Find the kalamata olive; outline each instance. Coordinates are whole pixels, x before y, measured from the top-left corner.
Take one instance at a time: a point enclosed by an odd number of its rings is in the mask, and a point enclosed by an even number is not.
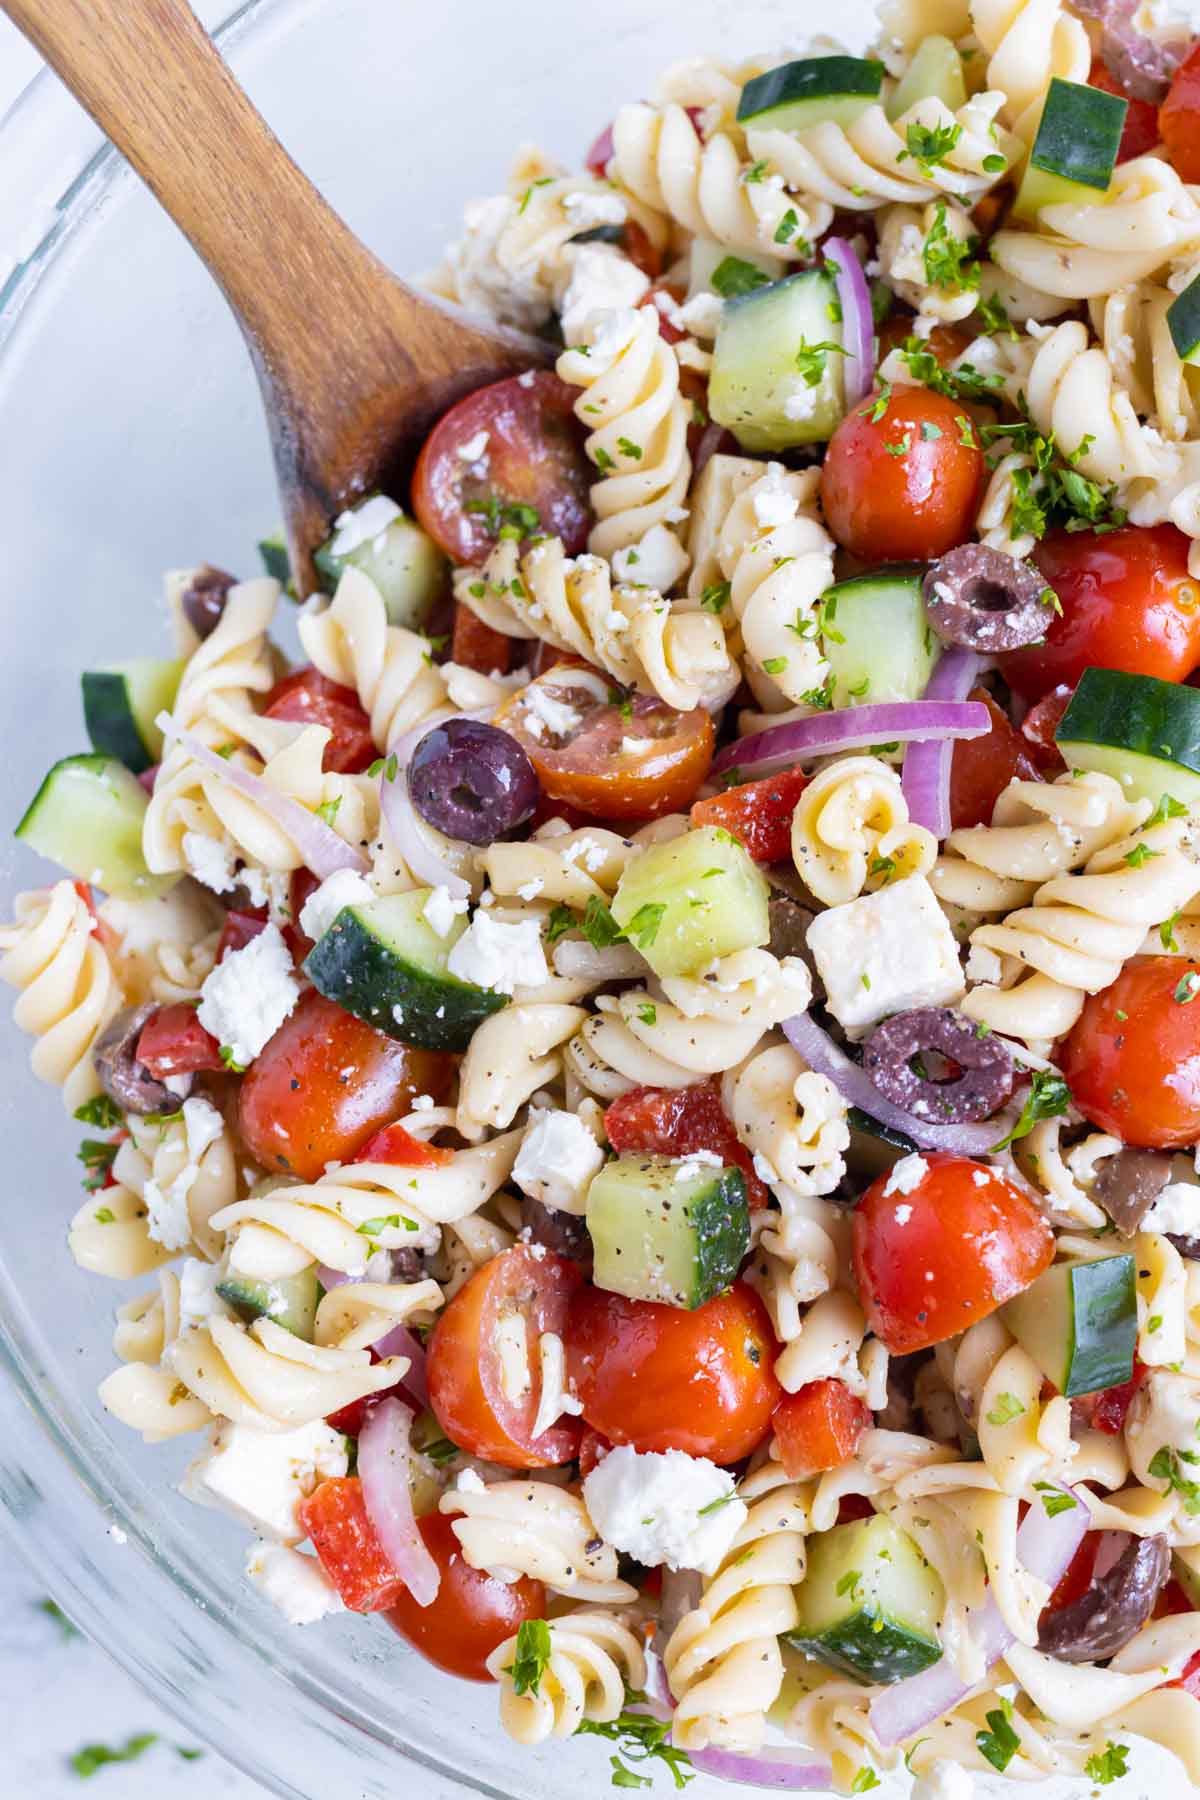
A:
[[[901,1109],[932,1122],[967,1123],[988,1119],[1009,1100],[1017,1077],[1014,1061],[1007,1047],[990,1035],[979,1036],[974,1022],[950,1008],[922,1008],[894,1015],[880,1024],[864,1044],[863,1067],[881,1093]],[[958,1066],[959,1074],[936,1080],[924,1059],[936,1057]]]
[[[525,1196],[521,1206],[522,1236],[531,1242],[578,1263],[590,1271],[593,1259],[592,1243],[584,1219],[555,1208],[550,1208],[534,1198]]]
[[[416,746],[408,770],[409,793],[414,807],[429,824],[447,836],[478,846],[487,846],[531,817],[540,796],[540,787],[529,758],[522,746],[508,733],[487,723],[458,718],[434,727]]]
[[[180,604],[186,620],[200,639],[206,639],[216,627],[222,617],[230,588],[237,583],[236,577],[205,563],[194,571],[191,582],[181,595]]]
[[[96,1074],[104,1091],[124,1112],[143,1115],[177,1111],[184,1096],[171,1090],[136,1058],[136,1049],[143,1027],[160,1008],[152,1002],[118,1012],[97,1039],[92,1052]]]
[[[808,962],[810,957],[807,944],[807,933],[815,915],[812,910],[804,906],[786,894],[773,893],[768,900],[769,926],[770,930],[769,949],[775,957],[796,956]]]
[[[1171,1157],[1160,1152],[1135,1148],[1124,1148],[1099,1162],[1091,1196],[1104,1209],[1122,1237],[1131,1238],[1136,1235],[1145,1217],[1170,1179]],[[1196,1198],[1200,1203],[1200,1188]]]
[[[1200,1236],[1191,1236],[1174,1233],[1166,1233],[1167,1239],[1184,1259],[1200,1261]]]
[[[1132,1538],[1116,1564],[1079,1598],[1044,1617],[1039,1627],[1038,1650],[1069,1663],[1093,1663],[1112,1657],[1132,1639],[1150,1617],[1158,1593],[1170,1575],[1171,1554],[1165,1534]]]
[[[1016,649],[1042,639],[1053,617],[1056,598],[1043,577],[1032,565],[982,544],[964,544],[931,563],[922,583],[927,613],[936,632],[946,642],[989,654]]]

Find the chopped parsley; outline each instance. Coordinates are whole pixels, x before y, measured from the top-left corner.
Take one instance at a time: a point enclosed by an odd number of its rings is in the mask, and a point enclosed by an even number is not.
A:
[[[652,1003],[640,1003],[637,1008],[637,1014],[640,1021],[647,1026],[655,1026],[657,1017],[656,1006]]]
[[[1165,1481],[1169,1490],[1179,1495],[1185,1510],[1191,1517],[1200,1514],[1200,1485],[1186,1475],[1182,1466],[1184,1462],[1194,1464],[1200,1461],[1200,1456],[1195,1452],[1181,1452],[1168,1445],[1162,1445],[1148,1464],[1148,1473],[1155,1479]]]
[[[769,283],[769,277],[760,267],[730,254],[718,264],[711,277],[711,288],[724,298],[731,298],[751,292]]]
[[[723,611],[731,600],[731,584],[728,580],[706,585],[701,595],[701,608],[716,615]]]
[[[981,297],[977,307],[977,315],[982,332],[989,335],[1004,334],[1019,342],[1019,333],[1012,323],[1006,307],[996,294]]]
[[[840,1577],[835,1590],[837,1597],[842,1597],[848,1594],[857,1599],[856,1593],[862,1578],[860,1570],[852,1569]]]
[[[78,1629],[52,1598],[46,1598],[37,1603],[38,1609],[56,1624],[65,1640],[80,1638],[82,1635]]]
[[[104,1187],[119,1147],[116,1141],[84,1138],[76,1150],[76,1157],[83,1166],[85,1172],[82,1185],[86,1192],[94,1192]]]
[[[124,1115],[111,1098],[104,1094],[99,1094],[75,1110],[72,1117],[80,1123],[102,1129],[113,1129],[122,1123]]]
[[[984,373],[969,363],[961,363],[952,369],[943,368],[932,351],[919,338],[911,337],[905,340],[899,354],[909,372],[918,383],[957,401],[979,401],[996,398],[996,391],[1003,385],[1003,377],[997,373]]]
[[[897,163],[912,158],[916,160],[923,174],[928,177],[941,165],[963,136],[963,126],[958,123],[928,127],[913,120],[906,128],[906,147],[897,154]],[[940,201],[939,205],[944,220],[945,203]]]
[[[1046,1482],[1034,1482],[1034,1489],[1041,1493],[1043,1507],[1047,1517],[1052,1518],[1075,1507],[1076,1501],[1072,1495]]]
[[[248,1066],[237,1061],[232,1046],[227,1044],[221,1044],[219,1048],[219,1054],[222,1064],[227,1071],[238,1074],[243,1073]]]
[[[1171,818],[1185,816],[1188,810],[1186,805],[1165,792],[1160,798],[1154,811],[1146,821],[1142,829],[1144,831]]]
[[[829,354],[845,355],[846,351],[842,345],[826,340],[810,345],[802,336],[794,362],[806,385],[813,388],[819,385],[826,371],[826,359]]]
[[[592,895],[587,901],[581,927],[586,938],[593,947],[601,949],[625,940],[625,934],[617,924],[607,905],[598,896]]]
[[[990,1154],[995,1154],[1027,1135],[1039,1121],[1065,1113],[1070,1105],[1072,1097],[1067,1082],[1056,1069],[1033,1071],[1030,1088],[1017,1122],[1006,1136],[992,1148]]]
[[[337,796],[321,803],[315,809],[316,816],[327,826],[332,829],[335,824],[337,814],[342,802],[342,796]]]
[[[522,539],[536,534],[540,527],[540,516],[536,508],[526,503],[502,501],[498,495],[488,495],[463,502],[466,513],[483,515],[489,534],[495,537]]]
[[[860,1765],[850,1785],[850,1793],[855,1794],[865,1793],[880,1785],[879,1777],[875,1771],[867,1765]]]
[[[375,1217],[364,1222],[356,1228],[357,1233],[369,1238],[376,1237],[383,1231],[390,1228],[398,1229],[402,1227],[407,1230],[416,1231],[420,1228],[416,1222],[400,1214]]]
[[[550,1629],[544,1618],[522,1621],[518,1629],[515,1658],[511,1671],[514,1691],[518,1697],[528,1693],[539,1694],[542,1677],[550,1661],[552,1646]]]
[[[892,394],[892,384],[885,380],[880,383],[880,390],[871,403],[860,411],[859,417],[868,417],[872,423],[879,424],[886,415]]]
[[[1141,867],[1152,858],[1160,856],[1162,852],[1154,850],[1144,843],[1140,843],[1124,855],[1124,860],[1126,864],[1135,869]]]
[[[69,1758],[71,1768],[80,1778],[89,1778],[106,1765],[134,1762],[159,1741],[157,1733],[149,1732],[131,1736],[122,1746],[114,1747],[103,1744],[87,1744]]]
[[[666,911],[666,903],[646,903],[639,907],[630,920],[627,935],[630,940],[635,941],[638,948],[643,950],[653,945],[657,937],[661,923]]]
[[[643,453],[641,446],[634,444],[628,437],[620,436],[617,441],[617,446],[622,456],[635,461],[642,459]]]
[[[787,667],[787,657],[778,656],[764,660],[762,667],[766,673],[773,676],[782,673]]]
[[[988,1712],[985,1716],[989,1730],[981,1730],[976,1733],[976,1744],[983,1757],[999,1772],[1004,1772],[1020,1747],[1020,1740],[1011,1723],[1012,1711],[1011,1702],[1004,1700],[1000,1708]]]
[[[1179,947],[1175,934],[1174,928],[1180,917],[1180,912],[1178,908],[1168,919],[1159,924],[1158,933],[1163,949],[1168,952],[1177,952]]]
[[[796,239],[799,228],[799,216],[794,208],[789,207],[782,216],[774,234],[774,243],[787,244]],[[795,247],[806,254],[809,247],[805,239],[799,238]]]
[[[688,1755],[668,1741],[672,1722],[630,1709],[644,1701],[644,1696],[634,1692],[627,1692],[625,1708],[612,1721],[594,1721],[585,1718],[578,1727],[578,1733],[600,1736],[616,1743],[620,1754],[611,1758],[613,1770],[612,1785],[622,1787],[641,1785],[646,1779],[627,1765],[657,1759],[666,1764],[678,1789],[682,1789],[693,1777]]]
[[[922,257],[926,281],[933,287],[944,291],[961,293],[978,288],[981,276],[980,263],[975,255],[979,242],[977,237],[960,238],[948,226],[946,201],[938,201],[934,221],[924,241]]]
[[[393,752],[385,758],[378,758],[369,765],[366,772],[369,777],[376,778],[381,777],[389,782],[394,782],[397,776],[399,767],[397,755]]]
[[[566,905],[556,904],[552,909],[546,924],[546,942],[552,946],[567,933],[575,928],[577,922],[574,913]]]
[[[1115,1743],[1110,1740],[1106,1744],[1104,1751],[1089,1756],[1084,1765],[1086,1775],[1102,1787],[1127,1775],[1128,1746]]]
[[[1008,1392],[1004,1392],[998,1396],[996,1406],[986,1414],[986,1422],[994,1427],[1000,1427],[1010,1422],[1024,1413],[1026,1409],[1016,1396]]]

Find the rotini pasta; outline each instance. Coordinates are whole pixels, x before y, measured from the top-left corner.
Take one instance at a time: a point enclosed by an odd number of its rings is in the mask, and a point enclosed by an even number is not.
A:
[[[549,1659],[537,1688],[517,1693],[512,1671],[517,1654],[517,1638],[509,1638],[488,1657],[488,1670],[500,1684],[500,1720],[507,1734],[521,1744],[534,1745],[552,1737],[572,1736],[584,1720],[606,1722],[616,1718],[623,1706],[626,1689],[643,1690],[646,1677],[646,1657],[636,1634],[614,1614],[600,1611],[574,1612],[553,1621],[549,1627]]]
[[[443,1496],[438,1510],[450,1516],[466,1561],[474,1568],[520,1574],[541,1581],[562,1597],[598,1605],[622,1605],[636,1600],[637,1590],[617,1577],[617,1553],[599,1539],[582,1499],[568,1490],[540,1481],[501,1481],[478,1487],[460,1484]]]
[[[100,1090],[90,1054],[97,1038],[124,1000],[89,907],[71,882],[63,880],[50,889],[18,895],[15,905],[16,922],[0,929],[0,979],[19,991],[13,1014],[17,1027],[37,1039],[30,1058],[33,1071],[38,1078],[61,1088],[65,1108],[72,1113]]]
[[[931,832],[910,822],[900,780],[895,772],[875,756],[852,756],[826,765],[805,787],[793,812],[791,836],[793,861],[807,889],[828,906],[854,899],[864,891],[910,875],[927,875],[936,860],[937,843]]]

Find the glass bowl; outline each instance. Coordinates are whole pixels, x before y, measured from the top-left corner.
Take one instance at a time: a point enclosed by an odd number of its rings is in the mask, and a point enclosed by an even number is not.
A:
[[[499,1732],[494,1690],[448,1679],[411,1654],[381,1622],[345,1617],[302,1632],[288,1627],[242,1579],[246,1534],[227,1518],[186,1504],[172,1487],[197,1440],[149,1448],[100,1410],[94,1386],[112,1366],[112,1308],[129,1296],[74,1268],[63,1235],[79,1200],[75,1137],[56,1093],[29,1076],[28,1045],[10,1025],[0,1003],[0,1119],[7,1169],[0,1252],[0,1522],[71,1616],[199,1736],[281,1796],[386,1797],[415,1776],[429,1800],[474,1791],[525,1800],[551,1800],[571,1782],[607,1787],[607,1747],[587,1739],[520,1753]],[[278,518],[266,436],[247,356],[217,290],[170,222],[51,77],[39,77],[0,128],[0,418],[5,581],[0,689],[7,726],[6,820],[14,822],[50,761],[83,746],[77,673],[96,662],[155,652],[166,632],[158,597],[164,568],[203,560],[250,573],[256,541]],[[782,0],[607,0],[603,7],[535,0],[458,0],[432,7],[409,0],[257,0],[224,18],[219,38],[239,77],[297,159],[364,239],[400,271],[432,265],[468,198],[500,189],[516,146],[534,137],[573,167],[620,100],[648,92],[666,64],[701,51],[738,58],[826,27],[826,15]],[[0,840],[0,893],[47,881],[51,872],[5,834]],[[839,37],[860,45],[870,32],[868,0],[845,0],[836,22]]]

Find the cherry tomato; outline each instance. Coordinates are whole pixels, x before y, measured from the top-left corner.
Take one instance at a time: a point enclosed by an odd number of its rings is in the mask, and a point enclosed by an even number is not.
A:
[[[1200,1136],[1200,1006],[1190,995],[1200,988],[1200,971],[1195,962],[1178,957],[1152,957],[1128,963],[1111,986],[1086,999],[1081,1016],[1062,1046],[1060,1065],[1080,1111],[1087,1119],[1138,1148],[1176,1149],[1191,1146]]]
[[[1127,96],[1101,59],[1095,58],[1088,77],[1088,85],[1128,101],[1128,108],[1117,158],[1119,164],[1145,154],[1154,148],[1160,141],[1158,107],[1152,102]]]
[[[454,1064],[450,1056],[412,1048],[383,1034],[310,989],[261,1052],[239,1085],[239,1126],[249,1151],[266,1170],[289,1172],[308,1182],[317,1179],[329,1161],[351,1161],[376,1130],[407,1111],[417,1094],[428,1093],[438,1100],[449,1090]]]
[[[1162,140],[1166,147],[1169,161],[1183,180],[1188,183],[1200,182],[1200,42],[1197,42],[1174,76],[1168,94],[1159,111],[1158,122]]]
[[[450,661],[486,675],[509,672],[514,640],[485,623],[464,603],[455,601]]]
[[[1055,1588],[1039,1617],[1039,1622],[1045,1622],[1050,1615],[1064,1607],[1073,1604],[1087,1593],[1091,1586],[1102,1533],[1089,1531],[1082,1540],[1071,1562]]]
[[[619,245],[625,255],[653,283],[662,271],[662,256],[647,232],[636,220],[628,218],[620,230]]]
[[[952,324],[940,323],[934,326],[927,337],[921,340],[923,348],[928,349],[940,364],[952,363],[965,352],[973,341],[973,335]],[[878,360],[881,364],[893,350],[901,347],[913,335],[914,315],[904,310],[889,317],[880,328]]]
[[[217,962],[223,961],[226,956],[245,947],[266,929],[268,921],[266,908],[249,911],[229,910],[226,914],[217,952]]]
[[[844,1381],[831,1377],[806,1384],[794,1393],[787,1395],[773,1413],[772,1423],[783,1467],[789,1478],[803,1480],[839,1466],[855,1453],[861,1436],[871,1423],[872,1413],[864,1400],[850,1393]]]
[[[333,734],[324,752],[322,765],[325,770],[337,773],[362,773],[377,755],[369,720],[354,690],[335,683],[310,665],[295,671],[278,682],[268,696],[263,710],[269,718],[326,726]]]
[[[456,404],[438,423],[421,449],[414,474],[412,500],[420,524],[457,564],[482,564],[494,545],[502,525],[515,525],[526,534],[538,531],[561,538],[569,556],[584,549],[591,520],[588,496],[594,473],[583,450],[583,433],[571,410],[579,392],[548,371],[538,370],[483,387]],[[487,437],[486,451],[474,461],[465,460],[458,450],[484,433]]]
[[[565,1417],[535,1439],[532,1433],[542,1389],[537,1343],[543,1331],[564,1335],[572,1293],[582,1278],[578,1265],[549,1252],[538,1259],[527,1245],[518,1244],[478,1269],[442,1312],[427,1346],[427,1378],[431,1407],[446,1434],[465,1451],[512,1468],[523,1469],[559,1465],[575,1458],[581,1431],[578,1421]],[[519,1386],[514,1394],[513,1366],[516,1362]]]
[[[393,1123],[374,1134],[360,1149],[354,1160],[361,1163],[378,1163],[409,1167],[432,1167],[447,1166],[453,1162],[454,1152],[413,1136],[400,1123]]]
[[[951,762],[950,808],[952,828],[990,823],[996,800],[1012,779],[1040,780],[1040,773],[1029,751],[1005,714],[985,689],[976,687],[969,697],[986,705],[992,724],[986,736],[971,740],[962,740],[955,744]]]
[[[1033,702],[1060,684],[1074,686],[1086,668],[1099,666],[1180,682],[1200,660],[1200,585],[1188,575],[1189,539],[1171,524],[1148,528],[1124,527],[1105,534],[1054,532],[1035,548],[1032,558],[1058,597],[1063,612],[1050,618],[1044,642],[999,657],[1004,677],[1018,694]]]
[[[320,879],[306,868],[301,867],[292,872],[289,887],[290,922],[283,927],[283,935],[296,965],[301,965],[313,947],[313,941],[304,933],[299,924],[300,915],[307,901],[321,884]]]
[[[859,1292],[871,1328],[894,1354],[918,1350],[956,1336],[1028,1286],[1052,1262],[1054,1233],[1024,1194],[1004,1178],[972,1160],[943,1153],[922,1152],[926,1170],[915,1187],[899,1191],[888,1174],[880,1176],[862,1196],[853,1216],[853,1252]],[[984,1171],[989,1179],[976,1184],[975,1173]]]
[[[622,705],[605,703],[588,683],[572,684],[571,671],[560,666],[539,677],[537,685],[578,712],[581,722],[566,734],[554,734],[528,706],[528,688],[511,696],[493,721],[519,740],[528,754],[545,793],[597,818],[649,820],[687,807],[707,773],[712,759],[714,737],[711,717],[702,707],[683,714],[655,697],[637,694]]]
[[[589,1286],[581,1287],[571,1306],[567,1340],[569,1382],[582,1403],[584,1420],[617,1444],[631,1444],[643,1452],[677,1449],[724,1464],[734,1463],[754,1450],[768,1434],[772,1412],[783,1396],[772,1369],[778,1350],[765,1309],[757,1295],[741,1281],[693,1311],[627,1298]]]
[[[194,1072],[224,1070],[218,1042],[200,1023],[194,1006],[180,1003],[163,1007],[150,1017],[138,1038],[136,1057],[158,1079]]]
[[[417,1520],[418,1531],[438,1567],[441,1579],[436,1599],[429,1607],[420,1607],[405,1589],[384,1613],[385,1621],[429,1662],[448,1673],[468,1680],[489,1681],[486,1658],[527,1621],[545,1617],[546,1594],[543,1584],[524,1576],[509,1584],[467,1564],[450,1518],[435,1512]]]
[[[607,1438],[590,1427],[586,1427],[581,1437],[577,1460],[581,1479],[585,1479],[595,1468],[613,1446]]]
[[[764,864],[790,859],[792,815],[809,777],[797,768],[732,788],[693,805],[690,816],[692,827],[715,826],[724,828],[739,840],[753,860]]]
[[[1051,778],[1064,771],[1065,763],[1054,736],[1075,690],[1067,684],[1058,684],[1030,708],[1021,723],[1020,734],[1029,748],[1029,753],[1043,774]]]
[[[1148,1374],[1148,1368],[1135,1357],[1132,1378],[1123,1384],[1073,1399],[1071,1403],[1073,1416],[1085,1425],[1108,1435],[1118,1435],[1124,1430],[1127,1413],[1134,1397]]]
[[[377,1536],[365,1506],[359,1477],[328,1478],[297,1506],[298,1515],[324,1569],[349,1611],[373,1612],[392,1606],[407,1591]]]
[[[725,1163],[739,1167],[745,1178],[748,1204],[753,1211],[766,1205],[769,1197],[764,1183],[754,1170],[752,1156],[739,1139],[722,1106],[718,1081],[708,1079],[681,1089],[635,1088],[612,1103],[605,1112],[605,1131],[611,1145],[619,1154],[644,1152],[683,1157],[704,1149],[721,1155]]]
[[[928,559],[942,555],[972,535],[985,464],[974,429],[959,403],[922,387],[896,387],[886,401],[877,393],[850,410],[833,433],[821,474],[821,498],[827,525],[839,544],[855,555],[874,562]]]

